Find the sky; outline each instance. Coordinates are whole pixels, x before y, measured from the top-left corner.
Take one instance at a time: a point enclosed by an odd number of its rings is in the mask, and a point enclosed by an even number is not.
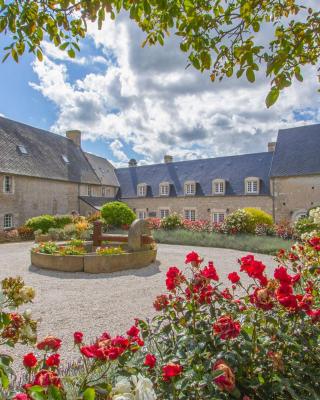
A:
[[[266,151],[268,142],[276,139],[278,129],[320,122],[320,95],[317,91],[319,86],[314,68],[308,67],[305,71],[304,83],[297,82],[282,94],[280,100],[270,110],[265,107],[265,99],[270,83],[260,74],[253,85],[244,79],[233,78],[211,83],[208,72],[203,74],[191,68],[185,69],[187,62],[186,55],[179,50],[179,38],[172,36],[163,46],[141,47],[145,34],[123,13],[115,21],[107,21],[102,30],[98,30],[96,25],[89,25],[88,37],[81,43],[81,51],[74,60],[68,59],[67,55],[54,47],[51,43],[45,42],[43,46],[45,55],[43,63],[26,54],[18,64],[9,59],[0,66],[0,114],[8,118],[64,135],[66,130],[75,129],[82,130],[83,150],[108,158],[115,166],[126,166],[129,158],[136,158],[140,165],[162,162],[164,154],[170,154],[177,160],[212,157]],[[3,38],[0,38],[0,49],[4,46]]]

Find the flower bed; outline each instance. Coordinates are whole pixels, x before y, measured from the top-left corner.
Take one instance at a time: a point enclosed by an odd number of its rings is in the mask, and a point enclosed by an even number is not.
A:
[[[287,251],[281,251],[278,255],[279,264],[270,278],[266,273],[266,266],[251,255],[240,258],[238,269],[228,275],[230,285],[223,288],[219,280],[224,271],[209,261],[206,265],[197,253],[191,251],[184,260],[190,271],[185,274],[175,266],[169,268],[166,275],[167,292],[158,296],[153,303],[158,314],[151,322],[137,320],[124,335],[112,337],[106,332],[92,342],[88,342],[80,331],[73,334],[75,347],[81,357],[77,364],[66,369],[60,366],[59,350],[61,342],[58,338],[50,336],[37,342],[36,350],[28,351],[22,361],[27,371],[24,384],[15,388],[9,387],[10,359],[1,356],[2,398],[20,400],[65,400],[69,399],[100,400],[211,400],[236,399],[245,400],[272,399],[277,400],[318,399],[320,395],[319,377],[320,371],[320,361],[318,353],[320,333],[320,237],[313,237]],[[18,306],[33,299],[33,291],[18,280],[8,279],[2,282],[4,296],[1,313],[1,336],[9,344],[24,340],[29,343],[35,340],[34,333],[27,337],[23,332],[34,332],[24,329],[25,323],[34,327],[31,319],[5,310],[5,305]],[[251,278],[252,282],[247,288],[242,282],[242,274]]]

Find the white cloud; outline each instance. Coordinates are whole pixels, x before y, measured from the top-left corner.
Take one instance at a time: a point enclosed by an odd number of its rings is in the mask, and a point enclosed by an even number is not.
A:
[[[288,89],[275,106],[267,110],[263,101],[270,86],[260,75],[257,83],[251,84],[243,80],[231,79],[218,83],[211,84],[208,76],[192,69],[185,70],[186,59],[179,49],[176,39],[171,38],[164,47],[141,48],[143,34],[126,16],[120,16],[116,23],[109,21],[100,32],[94,25],[89,25],[89,34],[95,46],[101,53],[100,57],[106,60],[104,73],[90,73],[72,84],[69,76],[72,72],[71,66],[65,63],[57,63],[65,60],[60,58],[48,48],[44,63],[35,61],[34,68],[40,82],[30,84],[58,107],[58,117],[52,129],[58,133],[73,128],[81,129],[87,138],[94,139],[104,137],[111,142],[110,148],[117,163],[126,163],[128,158],[123,149],[123,144],[129,145],[141,158],[141,163],[160,162],[166,153],[172,154],[176,159],[184,159],[260,151],[265,151],[268,140],[274,139],[279,128],[297,125],[295,112],[300,111],[301,119],[307,119],[308,123],[320,121],[319,100],[316,90],[316,73],[308,68],[304,84],[296,83]]]

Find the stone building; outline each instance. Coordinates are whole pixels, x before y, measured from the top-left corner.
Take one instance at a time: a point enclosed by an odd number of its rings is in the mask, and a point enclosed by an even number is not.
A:
[[[139,218],[154,217],[162,218],[173,212],[181,214],[188,219],[209,219],[215,222],[222,221],[228,213],[243,207],[257,207],[273,215],[276,221],[285,220],[294,220],[305,214],[310,207],[320,204],[320,125],[312,125],[283,130],[279,130],[277,142],[268,144],[268,151],[260,153],[186,161],[174,162],[171,156],[166,155],[162,164],[138,166],[136,160],[130,160],[128,167],[116,169],[106,159],[84,152],[81,148],[81,131],[67,131],[66,137],[51,133],[0,117],[0,228],[8,228],[21,225],[30,217],[46,213],[51,214],[62,214],[76,211],[83,215],[96,211],[106,202],[117,199],[126,203],[133,208]]]

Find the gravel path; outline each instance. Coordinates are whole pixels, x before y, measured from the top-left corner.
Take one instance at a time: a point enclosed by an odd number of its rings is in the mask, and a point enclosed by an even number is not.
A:
[[[68,273],[40,270],[30,265],[29,250],[33,243],[22,243],[0,244],[0,279],[9,276],[22,276],[28,286],[33,286],[36,290],[36,297],[34,303],[29,307],[32,311],[34,317],[40,319],[39,332],[40,339],[47,334],[53,334],[61,338],[64,343],[61,350],[62,356],[74,351],[72,335],[74,331],[79,330],[83,331],[87,338],[92,338],[107,330],[112,334],[123,333],[131,326],[135,317],[144,318],[154,316],[154,311],[152,305],[154,297],[165,291],[165,274],[168,266],[175,265],[184,269],[184,259],[186,254],[192,250],[197,251],[206,261],[213,260],[222,281],[226,282],[228,273],[238,269],[237,258],[248,253],[233,250],[185,246],[159,245],[157,261],[153,264],[146,268],[110,274],[91,275],[84,273]],[[275,264],[272,257],[264,255],[258,255],[258,259],[263,260],[271,271]],[[17,348],[15,352],[17,356],[21,356],[26,350]]]

